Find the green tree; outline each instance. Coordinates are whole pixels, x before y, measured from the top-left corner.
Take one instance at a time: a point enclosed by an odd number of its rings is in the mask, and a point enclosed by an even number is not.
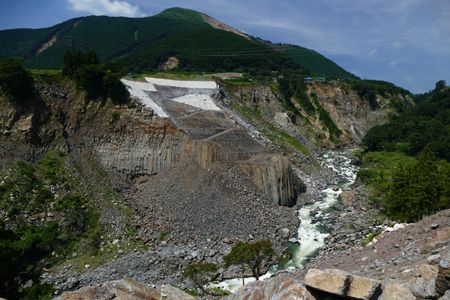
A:
[[[22,60],[17,58],[8,58],[0,60],[0,95],[5,94],[13,103],[21,105],[25,105],[31,102],[34,98],[35,91],[34,93],[33,79],[30,73],[24,68],[22,64]]]
[[[95,51],[91,51],[84,53],[79,50],[65,50],[63,57],[63,74],[70,77],[74,75],[79,68],[84,65],[94,65],[99,64],[99,61]]]
[[[232,249],[230,253],[223,258],[227,267],[233,265],[238,265],[242,267],[242,271],[243,285],[244,283],[244,275],[245,267],[248,267],[251,271],[253,276],[257,281],[262,274],[263,276],[262,269],[264,264],[268,264],[272,259],[274,252],[271,242],[266,240],[262,240],[251,243],[245,242],[240,242],[235,245]]]
[[[213,263],[195,263],[187,266],[183,272],[183,276],[188,279],[192,281],[197,288],[201,290],[203,294],[211,294],[210,290],[205,286],[212,281],[217,277],[218,273],[217,274],[218,269],[217,265]]]
[[[440,80],[436,82],[435,87],[435,91],[439,91],[445,88],[446,88],[446,81],[442,80]]]
[[[388,191],[382,202],[388,216],[396,220],[404,222],[415,222],[426,216],[450,207],[450,198],[448,184],[450,180],[450,164],[445,161],[441,161],[437,160],[434,154],[427,145],[419,155],[416,164],[407,167],[401,166],[394,172]]]
[[[114,104],[122,104],[127,102],[129,97],[129,93],[125,86],[124,86],[120,80],[120,73],[108,72],[103,76],[103,87],[106,94],[104,97],[106,98],[110,98]]]

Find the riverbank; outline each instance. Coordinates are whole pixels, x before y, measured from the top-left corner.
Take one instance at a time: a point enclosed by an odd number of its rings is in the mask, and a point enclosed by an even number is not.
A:
[[[269,271],[259,279],[264,280],[270,278],[273,274],[281,269],[293,271],[305,267],[311,258],[318,254],[321,249],[327,243],[331,243],[329,237],[331,233],[330,222],[334,219],[333,212],[337,207],[339,203],[341,194],[348,191],[351,185],[355,182],[358,169],[351,155],[351,150],[339,150],[335,151],[328,151],[317,157],[321,167],[317,172],[309,175],[301,174],[307,187],[305,198],[308,200],[299,206],[298,215],[300,223],[296,236],[290,238],[289,241],[291,250],[292,259],[282,267],[277,265],[271,267]],[[238,277],[225,280],[212,285],[212,287],[218,287],[227,291],[234,292],[242,286],[242,278]],[[246,277],[244,283],[249,283],[256,280],[252,277]]]

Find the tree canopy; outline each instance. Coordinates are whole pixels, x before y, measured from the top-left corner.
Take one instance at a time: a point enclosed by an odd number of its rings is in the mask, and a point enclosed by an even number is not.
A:
[[[34,99],[35,91],[34,93],[33,79],[30,73],[24,68],[22,64],[22,60],[18,58],[7,58],[3,59],[0,59],[0,95],[3,94],[7,96],[9,100],[15,104],[23,106],[28,104]]]
[[[232,249],[230,253],[224,257],[224,259],[226,266],[236,265],[240,265],[242,268],[247,267],[251,270],[253,276],[258,280],[261,275],[263,275],[262,271],[265,263],[270,263],[274,253],[271,242],[267,240],[262,240],[251,243],[245,242],[240,242],[235,245]]]
[[[117,104],[126,103],[129,98],[129,94],[126,88],[120,80],[122,75],[121,68],[113,64],[100,64],[95,52],[91,51],[84,53],[78,50],[67,51],[64,54],[64,63],[63,74],[73,79],[78,87],[86,92],[86,97],[90,100],[100,99],[102,100],[111,99],[113,103]]]
[[[403,222],[415,222],[440,210],[450,208],[450,163],[437,160],[434,154],[429,147],[425,147],[423,151],[418,156],[417,163],[407,166],[400,165],[393,174],[391,183],[385,196],[382,200],[382,204],[385,208],[388,216],[396,220]]]

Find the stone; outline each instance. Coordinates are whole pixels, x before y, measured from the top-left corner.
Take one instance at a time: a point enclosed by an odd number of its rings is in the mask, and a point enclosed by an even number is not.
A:
[[[431,227],[433,229],[437,229],[439,226],[439,224],[432,224]]]
[[[409,288],[401,282],[393,280],[389,280],[385,285],[383,289],[383,292],[378,300],[416,300],[416,298]]]
[[[435,278],[427,281],[422,277],[418,277],[414,282],[410,284],[410,289],[411,291],[417,298],[422,299],[434,299],[436,295],[435,288],[435,284],[436,280]]]
[[[239,300],[243,299],[250,300],[273,300],[271,299],[288,300],[292,299],[301,300],[317,300],[306,288],[299,279],[283,274],[265,281],[256,281],[248,284],[240,289],[236,292],[222,299],[227,300]]]
[[[432,255],[427,258],[427,263],[430,264],[435,264],[435,265],[439,264],[439,263],[441,259],[441,255],[439,254],[434,254],[436,255]]]
[[[444,243],[450,239],[450,227],[446,227],[436,231],[435,235],[431,240],[427,242],[426,248],[430,251],[434,249],[439,245],[442,243]]]
[[[350,286],[347,292],[346,291],[346,296],[351,297],[357,299],[376,299],[381,293],[381,283],[378,281],[370,278],[357,276],[351,276],[351,281]]]
[[[160,287],[156,286],[153,288],[145,284],[141,283],[129,278],[121,280],[108,282],[92,286],[82,288],[76,291],[70,292],[65,292],[61,295],[55,298],[55,300],[79,300],[102,299],[127,300],[136,300],[159,299],[164,298],[174,300],[193,300],[195,298],[185,293],[179,289],[169,286]],[[167,297],[163,297],[164,294]]]
[[[351,278],[348,273],[337,269],[327,269],[323,270],[313,269],[309,269],[305,277],[305,284],[310,287],[323,291],[334,294],[344,296],[348,287],[350,283]]]
[[[290,230],[288,228],[285,228],[281,229],[281,236],[284,238],[288,238],[290,235]]]
[[[427,281],[437,277],[438,272],[438,268],[435,266],[434,266],[427,264],[423,264],[419,265],[417,270],[420,277],[422,277]]]
[[[349,204],[353,203],[354,200],[356,196],[356,192],[352,190],[346,190],[348,191],[343,191],[340,196],[344,204]]]
[[[435,288],[436,294],[437,296],[441,296],[445,294],[447,292],[446,291],[450,290],[450,254],[447,254],[440,262],[438,268],[438,274],[436,280],[436,284]]]
[[[441,300],[450,300],[450,290],[446,290],[448,291],[440,298],[438,299]]]
[[[31,130],[32,126],[33,115],[30,115],[17,121],[17,127],[19,131],[26,132]]]

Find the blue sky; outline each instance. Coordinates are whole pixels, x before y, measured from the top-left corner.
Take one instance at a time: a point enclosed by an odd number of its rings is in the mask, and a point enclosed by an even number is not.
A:
[[[74,17],[94,14],[99,15],[117,15],[138,17],[156,14],[166,8],[178,6],[202,11],[239,29],[252,35],[276,42],[288,42],[316,50],[330,58],[348,70],[362,78],[377,79],[391,81],[416,93],[433,89],[436,81],[443,79],[450,83],[450,0],[276,0],[189,0],[15,0],[0,0],[0,29],[15,28],[33,28],[46,27]]]

